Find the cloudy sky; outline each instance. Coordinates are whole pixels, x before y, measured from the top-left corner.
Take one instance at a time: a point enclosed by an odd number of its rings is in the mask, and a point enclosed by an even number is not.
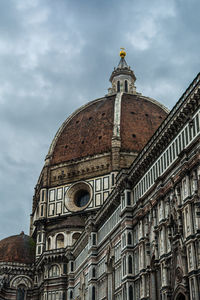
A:
[[[125,47],[127,51],[127,61],[134,71],[137,78],[137,91],[156,99],[171,109],[189,84],[200,70],[200,36],[199,32],[200,24],[200,0],[194,0],[123,0],[0,0],[0,147],[0,239],[10,235],[19,234],[22,230],[29,233],[29,216],[31,212],[32,199],[34,188],[43,165],[50,144],[58,128],[67,117],[71,113],[82,104],[106,94],[109,86],[109,77],[114,67],[118,64],[120,47]]]

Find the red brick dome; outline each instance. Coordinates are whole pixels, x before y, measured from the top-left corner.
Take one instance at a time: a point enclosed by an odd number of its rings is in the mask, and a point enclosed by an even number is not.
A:
[[[115,107],[115,102],[116,94],[90,102],[73,113],[63,124],[57,133],[50,148],[48,156],[51,160],[51,164],[55,164],[83,158],[105,153],[111,152],[111,146],[113,134]],[[120,129],[121,151],[138,153],[144,146],[165,118],[168,112],[166,108],[155,100],[145,97],[138,93],[134,94],[123,93],[121,100],[121,112]]]
[[[35,248],[35,244],[33,240],[30,236],[26,235],[23,232],[19,235],[17,235],[11,236],[0,241],[0,262],[14,262],[26,264],[30,264],[33,263],[34,259]]]

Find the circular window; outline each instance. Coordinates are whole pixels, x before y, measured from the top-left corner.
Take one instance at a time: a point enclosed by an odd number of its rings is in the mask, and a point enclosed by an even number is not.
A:
[[[85,182],[78,182],[70,187],[66,192],[65,195],[65,205],[68,210],[74,212],[80,211],[84,209],[88,206],[92,199],[92,189],[91,185]]]
[[[90,195],[88,191],[86,190],[79,190],[75,195],[75,204],[79,207],[84,207],[88,203],[90,199]]]

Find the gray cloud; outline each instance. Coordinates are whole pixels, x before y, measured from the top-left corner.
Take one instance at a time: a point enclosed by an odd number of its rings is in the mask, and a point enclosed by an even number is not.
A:
[[[71,112],[83,104],[107,93],[107,89],[110,85],[108,81],[114,66],[118,64],[119,58],[118,54],[120,47],[125,47],[127,51],[127,62],[134,70],[137,77],[137,90],[148,96],[156,99],[170,108],[173,106],[200,69],[199,62],[199,16],[200,4],[198,0],[140,1],[130,0],[120,1],[78,0],[74,1],[62,0],[55,1],[49,0],[1,0],[0,5],[0,142],[1,147],[0,156],[0,201],[1,205],[0,214],[0,238],[19,233],[22,229],[28,232],[34,186],[36,183],[50,144],[58,128]]]

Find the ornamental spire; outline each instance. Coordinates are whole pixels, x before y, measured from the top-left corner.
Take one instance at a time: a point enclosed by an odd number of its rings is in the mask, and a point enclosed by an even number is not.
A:
[[[112,88],[109,89],[109,94],[116,93],[120,92],[131,93],[131,94],[136,93],[136,89],[134,84],[136,80],[135,74],[134,73],[128,65],[125,59],[126,53],[125,49],[123,48],[121,48],[121,50],[119,54],[121,58],[117,67],[118,68],[115,68],[110,77],[110,81],[112,84]]]

